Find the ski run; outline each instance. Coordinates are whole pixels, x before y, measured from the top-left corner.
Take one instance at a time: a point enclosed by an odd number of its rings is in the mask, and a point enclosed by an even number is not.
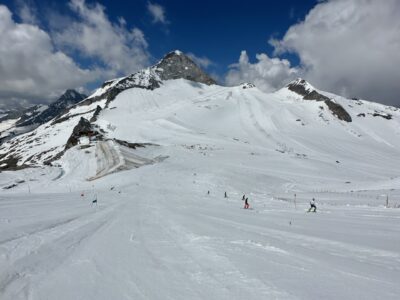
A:
[[[253,86],[222,87],[178,79],[164,81],[161,87],[153,90],[134,88],[123,91],[106,107],[105,99],[70,111],[71,119],[53,125],[45,124],[36,129],[31,143],[28,134],[21,135],[18,153],[22,163],[41,151],[50,157],[63,147],[80,117],[90,118],[97,104],[103,108],[94,124],[104,132],[104,140],[81,139],[81,143],[69,149],[52,166],[40,163],[14,171],[9,170],[0,172],[0,300],[34,299],[258,299],[400,299],[400,257],[400,111],[362,100],[351,100],[325,93],[348,111],[354,121],[349,123],[338,119],[323,102],[305,100],[286,88],[272,94],[264,94]],[[144,144],[134,149],[117,142],[118,140]],[[315,198],[317,213],[308,213],[311,198]],[[372,114],[376,112],[393,116],[390,120]],[[4,144],[3,152],[15,149],[11,144]],[[243,194],[248,198],[249,209],[244,209]]]

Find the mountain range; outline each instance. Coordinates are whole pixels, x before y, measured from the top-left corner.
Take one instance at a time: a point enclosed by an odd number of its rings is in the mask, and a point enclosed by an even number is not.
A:
[[[340,96],[318,90],[301,78],[295,80],[273,94],[262,93],[254,85],[247,83],[234,87],[220,86],[187,56],[179,51],[173,51],[153,66],[142,70],[129,76],[107,81],[88,98],[70,89],[55,102],[47,107],[35,106],[17,120],[15,127],[41,125],[36,129],[3,143],[0,148],[0,168],[11,169],[48,164],[60,158],[66,150],[76,145],[78,141],[76,134],[83,136],[90,134],[102,140],[113,139],[135,143],[139,142],[160,143],[160,137],[147,131],[161,128],[163,132],[169,128],[170,132],[161,134],[173,141],[173,136],[182,131],[195,132],[190,139],[199,134],[209,134],[213,137],[220,135],[242,140],[263,140],[261,145],[275,151],[292,152],[300,155],[309,156],[314,152],[322,151],[325,155],[325,149],[317,149],[304,141],[305,135],[314,135],[313,141],[324,136],[354,149],[354,144],[361,145],[360,154],[370,148],[370,143],[380,148],[383,153],[397,150],[398,144],[392,136],[398,136],[399,109],[363,100],[346,99]],[[79,133],[79,129],[86,119],[86,129]],[[176,116],[185,107],[182,117]],[[157,113],[157,120],[152,120],[152,115]],[[192,116],[189,120],[184,115]],[[347,153],[340,153],[341,158]],[[71,139],[74,131],[75,138]]]
[[[48,105],[40,104],[31,106],[27,108],[21,107],[8,110],[3,110],[0,114],[0,143],[17,135],[31,131],[62,113],[64,110],[86,98],[87,96],[76,91],[69,89],[55,101]]]
[[[25,119],[19,124],[42,124],[30,131],[5,140],[0,147],[0,299],[17,299],[223,299],[397,299],[400,292],[398,281],[400,270],[399,216],[400,198],[400,112],[397,108],[359,99],[349,99],[319,89],[300,77],[273,93],[264,93],[250,82],[231,87],[219,85],[182,52],[174,50],[154,65],[128,76],[107,81],[89,96],[69,106],[73,101],[53,114],[40,113]],[[310,200],[316,205],[317,211],[308,213]]]

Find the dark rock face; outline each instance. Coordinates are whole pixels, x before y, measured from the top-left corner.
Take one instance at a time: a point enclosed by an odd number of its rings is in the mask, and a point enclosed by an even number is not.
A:
[[[308,83],[303,79],[298,79],[288,84],[287,87],[290,90],[304,97],[302,98],[306,100],[310,100],[323,101],[330,100],[329,98],[319,93],[313,89],[307,88]]]
[[[10,170],[8,171],[10,171],[23,169],[27,167],[26,165],[17,166],[20,159],[20,157],[16,156],[9,156],[7,153],[5,154],[0,155],[0,171]]]
[[[17,126],[20,127],[25,126],[29,126],[35,124],[40,125],[45,123],[49,121],[57,116],[73,105],[81,101],[88,96],[81,94],[74,90],[67,90],[59,99],[54,102],[50,104],[48,108],[33,116],[32,115],[25,117],[27,118],[22,117],[20,121],[18,121]]]
[[[65,147],[65,150],[67,150],[78,144],[81,137],[85,136],[89,137],[98,135],[98,133],[93,127],[91,123],[86,119],[82,117],[81,116],[80,120],[76,126],[75,126],[71,135],[69,138]]]
[[[31,122],[29,122],[39,116],[42,112],[48,108],[46,105],[35,105],[31,107],[23,111],[23,112],[20,117],[20,118],[16,124],[17,127],[21,127],[33,125],[35,123]]]
[[[244,83],[242,84],[241,85],[242,89],[250,89],[255,87],[256,86],[252,83]]]
[[[392,115],[391,114],[381,113],[376,112],[371,115],[375,117],[380,117],[384,118],[388,120],[391,120],[392,119]]]
[[[288,84],[286,87],[290,90],[302,96],[304,100],[308,100],[323,101],[328,107],[333,114],[339,119],[348,122],[352,122],[352,119],[349,113],[339,104],[335,102],[326,96],[319,93],[310,85],[303,79],[300,78]]]
[[[334,115],[336,115],[338,119],[348,122],[352,122],[352,119],[348,112],[340,105],[336,103],[329,99],[324,101],[325,103]]]
[[[135,149],[139,147],[153,146],[157,146],[156,144],[148,143],[132,143],[127,141],[116,139],[114,139],[114,141],[121,145],[122,145],[129,148]]]
[[[102,109],[100,106],[97,106],[95,111],[93,115],[90,120],[90,122],[94,122],[96,121],[98,116],[100,113]]]
[[[8,110],[10,111],[6,111],[2,112],[2,117],[0,117],[0,122],[13,119],[16,119],[22,116],[20,115],[23,115],[23,111],[19,110]]]
[[[166,80],[177,79],[181,78],[209,85],[216,84],[215,80],[214,80],[199,68],[190,58],[179,51],[174,51],[167,54],[156,66],[157,67],[156,71],[162,80]]]

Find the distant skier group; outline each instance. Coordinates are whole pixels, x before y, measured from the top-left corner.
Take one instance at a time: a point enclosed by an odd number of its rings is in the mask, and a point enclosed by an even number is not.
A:
[[[311,198],[313,199],[310,202],[310,207],[307,212],[316,212],[317,208],[315,198]],[[249,209],[250,207],[248,199],[244,193],[241,200],[244,201],[244,209]],[[228,198],[227,192],[225,190],[224,194],[224,198]],[[210,191],[208,189],[207,194],[208,195],[210,195]]]

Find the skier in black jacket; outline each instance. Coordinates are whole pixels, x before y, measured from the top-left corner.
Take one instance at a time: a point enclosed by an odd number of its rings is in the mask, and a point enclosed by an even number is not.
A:
[[[309,212],[316,212],[317,207],[316,206],[315,202],[315,198],[312,198],[311,202],[310,200],[310,207],[308,211]]]

